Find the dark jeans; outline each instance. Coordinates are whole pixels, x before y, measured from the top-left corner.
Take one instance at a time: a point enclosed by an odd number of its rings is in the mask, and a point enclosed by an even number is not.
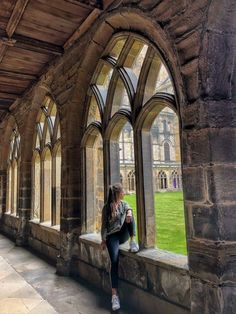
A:
[[[119,245],[125,243],[129,238],[130,237],[135,236],[135,223],[133,218],[132,221],[129,223],[124,222],[124,223],[120,231],[113,234],[107,236],[107,240],[106,243],[111,262],[111,278],[112,288],[118,288],[118,272],[119,252]]]

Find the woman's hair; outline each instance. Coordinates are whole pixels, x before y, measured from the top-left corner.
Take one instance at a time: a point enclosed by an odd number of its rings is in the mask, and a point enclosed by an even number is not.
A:
[[[113,202],[117,202],[119,200],[119,196],[120,194],[123,190],[123,188],[121,184],[119,183],[115,183],[115,184],[109,187],[108,198],[107,203],[109,204]]]
[[[108,195],[107,204],[107,208],[108,216],[112,215],[111,214],[110,205],[112,202],[117,202],[119,199],[120,194],[123,190],[123,187],[121,183],[115,183],[115,184],[110,186],[109,188]]]

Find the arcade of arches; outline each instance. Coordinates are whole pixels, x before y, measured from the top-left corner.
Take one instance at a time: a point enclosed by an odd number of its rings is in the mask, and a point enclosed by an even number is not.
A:
[[[110,184],[121,181],[126,192],[135,196],[138,239],[141,248],[139,253],[132,255],[125,246],[121,248],[119,276],[121,289],[125,298],[125,292],[130,291],[128,301],[144,313],[235,313],[236,305],[236,213],[235,209],[236,165],[236,128],[235,56],[236,28],[232,21],[235,16],[233,1],[150,1],[141,0],[134,5],[134,1],[126,1],[122,4],[110,5],[99,10],[99,17],[54,62],[27,93],[13,104],[0,124],[0,190],[1,232],[15,239],[17,245],[29,246],[53,261],[60,275],[79,275],[105,291],[109,291],[109,269],[108,256],[99,249],[100,237],[101,211]],[[155,239],[159,229],[155,209],[155,193],[177,191],[183,192],[187,256],[180,255],[159,249]]]

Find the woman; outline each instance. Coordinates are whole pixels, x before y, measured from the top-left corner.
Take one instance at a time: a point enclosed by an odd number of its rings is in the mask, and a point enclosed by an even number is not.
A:
[[[123,201],[124,195],[124,191],[122,185],[119,183],[112,185],[109,189],[108,200],[106,204],[104,205],[102,213],[102,222],[101,233],[102,241],[101,246],[103,250],[107,247],[111,262],[111,272],[112,298],[112,307],[113,311],[120,309],[120,303],[118,295],[118,271],[119,249],[119,245],[125,242],[130,238],[130,252],[138,252],[139,248],[137,244],[134,239],[135,235],[135,224],[134,220],[132,216],[132,211],[129,207],[128,204]]]

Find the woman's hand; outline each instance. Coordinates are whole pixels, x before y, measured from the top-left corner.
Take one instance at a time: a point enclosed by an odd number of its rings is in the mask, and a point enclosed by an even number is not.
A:
[[[130,209],[128,209],[126,215],[126,223],[130,223],[132,220],[132,210]]]
[[[102,240],[101,245],[101,250],[105,250],[106,248],[106,241],[104,240]]]

